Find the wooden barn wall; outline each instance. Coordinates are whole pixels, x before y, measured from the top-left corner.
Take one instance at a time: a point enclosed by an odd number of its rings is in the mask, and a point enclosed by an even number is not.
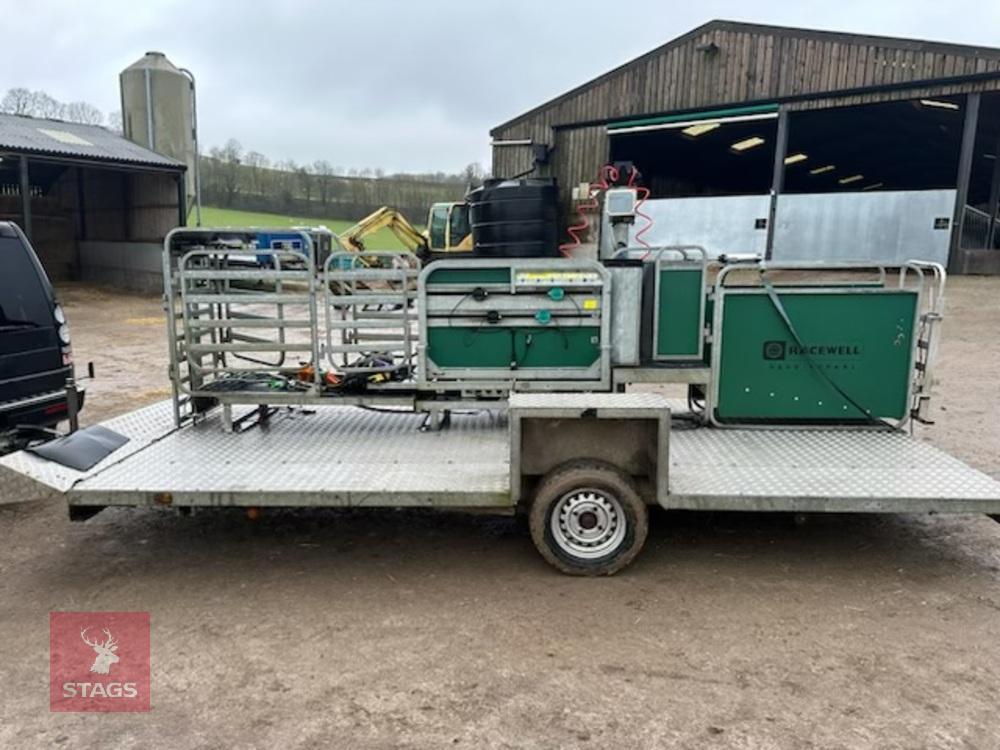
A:
[[[622,119],[666,112],[704,109],[761,100],[767,101],[861,87],[1000,71],[1000,55],[986,51],[972,56],[961,48],[942,45],[805,32],[778,32],[721,24],[681,38],[678,42],[651,53],[491,132],[495,139],[528,139],[555,145],[564,152],[556,157],[551,171],[564,186],[592,178],[594,154],[566,154],[566,149],[600,147],[602,156],[608,150],[587,127],[581,135],[563,135],[561,128],[576,123]],[[493,151],[493,175],[508,176],[530,168],[530,148],[495,147]],[[913,97],[913,90],[798,102],[793,108],[802,109]],[[918,95],[961,93],[972,90],[997,90],[998,82],[994,81],[920,91]],[[697,49],[710,43],[719,47],[714,54]]]
[[[1000,80],[991,80],[962,83],[954,85],[904,89],[883,92],[843,96],[836,96],[792,102],[787,105],[790,111],[800,111],[821,109],[923,98],[929,98],[959,95],[976,92],[986,93],[1000,91]]]

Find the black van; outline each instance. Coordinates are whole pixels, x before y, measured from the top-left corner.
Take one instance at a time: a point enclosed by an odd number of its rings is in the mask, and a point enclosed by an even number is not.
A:
[[[67,396],[67,379],[74,374],[69,331],[63,311],[55,299],[52,287],[30,243],[18,226],[9,222],[0,222],[0,448],[20,445],[40,428],[50,428],[69,418],[70,405]],[[78,391],[77,405],[82,406],[83,391]]]

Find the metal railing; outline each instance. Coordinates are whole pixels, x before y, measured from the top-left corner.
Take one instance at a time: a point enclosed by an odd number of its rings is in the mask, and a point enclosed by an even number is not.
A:
[[[965,206],[961,235],[961,247],[965,249],[1000,249],[1000,218],[995,219],[986,212],[971,206]]]
[[[392,251],[335,252],[327,260],[323,274],[325,321],[325,350],[328,363],[342,374],[411,373],[415,365],[418,318],[416,308],[417,286],[421,263],[413,253]]]
[[[234,387],[244,374],[272,373],[307,366],[319,360],[315,270],[312,260],[292,251],[266,251],[269,268],[247,267],[245,251],[213,248],[189,251],[180,261],[178,273],[183,321],[184,345],[193,380],[201,391],[223,379]]]
[[[418,335],[417,292],[421,262],[411,253],[390,251],[336,252],[317,265],[316,250],[307,232],[301,232],[302,247],[276,250],[258,249],[256,239],[263,229],[178,229],[167,236],[164,253],[165,295],[176,423],[180,424],[196,419],[219,403],[230,417],[233,404],[270,405],[317,403],[334,393],[348,394],[359,388],[397,388],[415,371]]]

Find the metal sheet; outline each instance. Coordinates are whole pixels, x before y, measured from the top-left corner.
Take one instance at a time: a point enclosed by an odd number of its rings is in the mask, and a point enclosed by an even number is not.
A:
[[[128,444],[89,472],[74,472],[21,452],[2,458],[0,464],[69,493],[73,504],[150,504],[153,492],[173,492],[175,504],[218,505],[403,505],[502,506],[510,503],[508,426],[498,414],[454,415],[451,427],[439,432],[419,432],[423,417],[410,413],[383,413],[351,407],[319,407],[314,414],[277,419],[268,430],[257,428],[238,434],[223,433],[217,417],[175,431],[169,401],[104,423],[132,438]],[[714,510],[784,510],[877,512],[1000,512],[1000,483],[926,443],[899,432],[697,429],[675,429],[671,435],[668,507]],[[554,405],[570,408],[662,408],[664,399],[656,394],[636,393],[608,401],[613,394],[556,394],[543,397],[518,393],[511,403]],[[669,401],[676,413],[684,404]]]
[[[103,422],[103,426],[128,437],[130,441],[87,471],[77,471],[23,451],[0,457],[0,465],[60,492],[65,492],[82,479],[96,474],[141,450],[153,442],[161,439],[174,430],[172,401],[163,401]]]
[[[149,503],[151,494],[171,492],[174,504],[249,505],[425,505],[498,505],[508,497],[508,446],[505,417],[483,411],[474,415],[454,415],[448,430],[420,432],[425,416],[409,412],[387,413],[352,407],[319,407],[314,413],[288,412],[273,418],[269,428],[258,427],[239,434],[223,433],[217,416],[173,433],[129,459],[80,481],[71,493],[74,498],[100,497],[102,502]]]
[[[678,403],[665,398],[658,393],[637,391],[623,394],[605,393],[562,393],[540,394],[514,393],[508,399],[509,408],[513,410],[543,409],[582,410],[587,409],[623,411],[627,410],[646,411],[663,409]]]
[[[640,361],[640,341],[643,271],[642,267],[609,267],[608,271],[611,277],[612,290],[611,331],[611,365],[638,365]]]
[[[954,211],[956,190],[929,190],[925,191],[892,191],[783,195],[778,198],[773,261],[868,261],[898,263],[913,259],[947,264],[950,235],[950,221]],[[947,219],[948,227],[935,229],[936,219]]]
[[[724,253],[762,254],[766,251],[767,227],[758,227],[758,221],[766,219],[769,214],[770,197],[766,195],[699,197],[648,200],[640,208],[654,222],[641,238],[652,247],[679,245],[698,245],[704,247],[710,259]],[[636,246],[636,235],[646,226],[643,217],[637,217],[635,223],[628,229],[628,245]],[[611,235],[606,217],[601,238],[603,244]]]
[[[875,431],[816,431],[697,429],[673,432],[671,446],[669,507],[698,509],[884,512],[998,512],[1000,508],[1000,483],[929,444],[901,432]]]

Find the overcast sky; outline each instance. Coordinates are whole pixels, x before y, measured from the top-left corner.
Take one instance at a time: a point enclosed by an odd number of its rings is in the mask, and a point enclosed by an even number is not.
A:
[[[7,21],[0,51],[0,93],[13,86],[42,89],[61,101],[87,100],[106,112],[119,109],[117,74],[148,50],[162,50],[177,65],[189,68],[197,75],[202,146],[220,145],[230,136],[272,158],[310,163],[320,158],[345,167],[381,167],[389,171],[457,171],[471,161],[489,162],[489,128],[714,18],[936,40],[1000,47],[1000,3],[929,0],[839,0],[835,1],[771,0],[765,3],[584,0],[367,0],[312,2],[293,0],[92,0],[84,5],[70,0],[0,0],[0,16]]]

